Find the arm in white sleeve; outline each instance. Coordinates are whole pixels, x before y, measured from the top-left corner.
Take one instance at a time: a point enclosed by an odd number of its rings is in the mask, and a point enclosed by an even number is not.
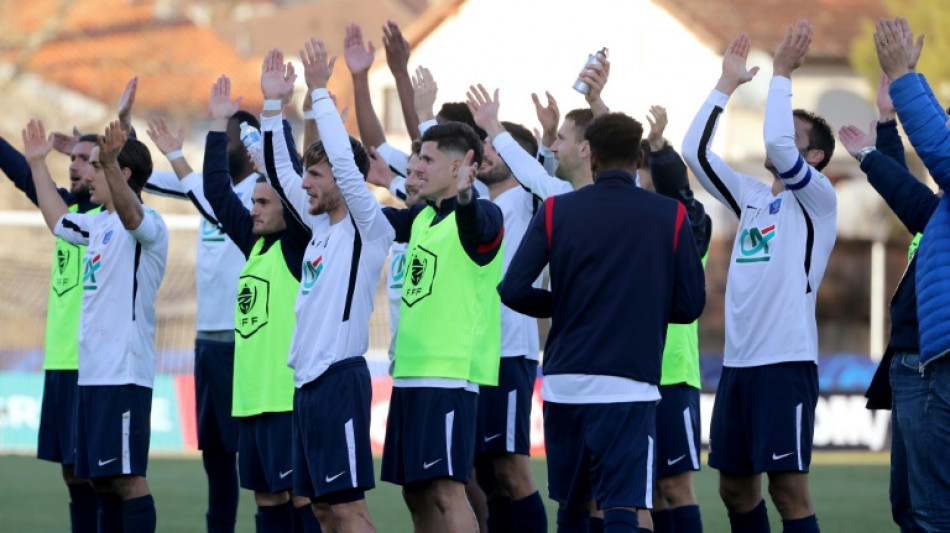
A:
[[[185,200],[189,200],[181,186],[181,182],[174,171],[153,171],[144,186],[144,191],[152,194]]]
[[[409,155],[394,147],[387,142],[383,142],[376,150],[381,155],[388,165],[397,175],[394,176],[389,186],[390,193],[401,200],[405,201],[407,197],[405,187],[406,177],[408,174],[408,163]]]
[[[550,176],[555,176],[558,166],[558,162],[554,153],[550,148],[543,145],[544,144],[539,143],[538,154],[538,158],[541,162],[544,168]]]
[[[553,196],[573,191],[571,184],[567,182],[549,175],[541,163],[522,148],[507,131],[496,136],[492,141],[492,145],[508,166],[518,181],[533,194],[543,199]]]
[[[795,143],[795,130],[791,99],[791,80],[781,76],[774,76],[770,83],[764,125],[764,133],[766,152],[787,190],[791,191],[811,215],[817,218],[833,215],[836,210],[836,196],[830,181],[806,162]]]
[[[167,245],[168,237],[168,231],[164,222],[155,211],[149,208],[144,208],[143,220],[135,230],[129,230],[130,234],[145,248],[151,248],[156,246]]]
[[[729,208],[738,220],[741,216],[741,206],[743,190],[747,181],[758,183],[755,179],[736,172],[716,154],[712,151],[711,146],[719,120],[729,97],[717,90],[713,90],[694,118],[683,141],[682,154],[685,161],[701,184],[710,194]]]
[[[261,128],[262,134],[269,132],[271,140],[271,150],[267,151],[268,145],[265,141],[265,159],[268,165],[272,164],[274,168],[267,168],[268,179],[272,181],[276,179],[278,191],[288,208],[292,210],[295,217],[304,225],[308,227],[314,227],[315,217],[309,214],[310,197],[302,188],[302,178],[297,173],[290,158],[284,132],[282,114],[269,117],[261,116]]]
[[[349,212],[364,238],[368,241],[389,234],[391,241],[395,234],[375,197],[367,187],[362,173],[357,166],[347,132],[333,102],[326,89],[315,89],[313,93],[313,109],[319,132],[338,186],[342,193]]]
[[[429,119],[419,124],[419,128],[420,136],[425,134],[426,131],[432,127],[438,125],[438,122],[434,119]]]
[[[76,245],[85,246],[89,244],[92,222],[97,215],[74,213],[66,213],[57,221],[53,231],[54,235],[63,239],[68,242]]]
[[[203,188],[204,186],[203,175],[198,172],[192,172],[180,180],[180,186],[186,196],[193,204],[199,212],[200,215],[213,225],[221,229],[221,224],[210,203],[205,197]],[[253,177],[249,177],[248,179],[253,179]]]

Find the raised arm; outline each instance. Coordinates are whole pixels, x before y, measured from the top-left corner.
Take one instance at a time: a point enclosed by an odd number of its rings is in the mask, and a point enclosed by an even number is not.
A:
[[[601,98],[601,94],[608,80],[610,67],[610,63],[605,56],[600,60],[603,64],[598,64],[594,63],[586,66],[584,70],[580,73],[579,78],[589,85],[590,89],[585,96],[585,98],[595,118],[609,113],[609,109]]]
[[[383,43],[386,53],[387,63],[396,83],[396,87],[404,119],[410,138],[414,140],[419,138],[419,128],[420,122],[414,106],[414,96],[412,83],[408,68],[408,64],[410,53],[410,45],[401,32],[400,28],[391,19],[383,28]]]
[[[705,280],[703,268],[696,244],[693,239],[693,232],[684,224],[678,227],[678,232],[674,247],[674,286],[669,323],[687,324],[697,320],[702,313],[705,305]],[[682,203],[678,207],[677,220],[684,216]]]
[[[545,202],[534,216],[498,288],[502,303],[517,312],[531,316],[542,318],[551,317],[553,305],[553,297],[550,291],[532,286],[549,261],[549,251],[545,226],[545,212],[549,202]]]
[[[685,161],[704,188],[714,197],[728,207],[736,218],[741,217],[741,198],[747,183],[754,179],[742,175],[735,171],[712,151],[712,143],[719,120],[731,94],[742,84],[750,81],[758,71],[758,66],[748,70],[746,65],[751,43],[747,34],[739,34],[729,45],[723,57],[721,76],[715,88],[707,98],[694,118],[683,141],[682,154]]]
[[[106,128],[104,137],[100,137],[98,144],[99,148],[99,156],[110,191],[113,206],[126,230],[133,231],[139,228],[144,218],[144,211],[139,197],[127,184],[127,178],[119,165],[117,158],[127,139],[127,135],[121,128],[118,121],[114,121]]]
[[[374,62],[375,54],[375,48],[372,42],[364,43],[361,27],[357,24],[351,24],[345,29],[344,50],[344,59],[351,73],[354,91],[354,97],[357,121],[361,140],[365,145],[379,147],[385,140],[385,136],[382,126],[374,109],[370,93],[368,78],[368,72]],[[308,83],[309,91],[316,88],[310,88]]]
[[[61,217],[69,212],[68,207],[58,191],[50,175],[46,162],[46,157],[52,148],[52,138],[47,136],[42,121],[32,120],[22,132],[24,147],[24,156],[29,165],[32,176],[37,203],[50,230],[55,232],[57,223]]]
[[[467,104],[472,113],[477,125],[486,131],[493,146],[509,167],[517,180],[533,194],[543,199],[559,194],[572,191],[573,187],[567,182],[549,175],[542,165],[522,148],[505,129],[498,117],[500,104],[498,89],[492,97],[482,85],[476,86],[471,86],[467,94]]]
[[[253,221],[249,212],[231,187],[231,178],[229,173],[227,149],[228,139],[226,133],[218,131],[209,131],[206,139],[203,169],[201,178],[203,194],[216,218],[215,224],[226,233],[247,258],[250,254],[256,239],[253,233]]]
[[[784,38],[776,50],[773,61],[773,77],[770,82],[764,125],[764,137],[767,156],[774,166],[776,175],[795,196],[812,216],[818,218],[833,216],[836,210],[836,198],[833,186],[820,172],[809,164],[806,158],[826,162],[832,156],[818,147],[808,145],[804,157],[796,143],[796,133],[791,100],[791,73],[803,64],[812,38],[812,27],[807,21],[801,20],[794,26],[789,26]],[[809,127],[814,128],[819,126],[813,123]]]
[[[323,42],[313,39],[305,45],[305,51],[301,54],[306,82],[311,92],[314,113],[334,177],[346,203],[349,212],[364,238],[368,240],[384,235],[392,235],[393,230],[383,215],[380,207],[373,194],[366,186],[364,176],[356,164],[349,136],[326,88],[328,82],[331,76],[336,58],[328,59],[326,48]]]
[[[687,168],[681,157],[665,139],[663,133],[668,122],[666,110],[661,106],[651,106],[647,120],[650,126],[648,141],[650,145],[649,166],[652,175],[654,188],[657,193],[679,201],[685,207],[700,258],[707,254],[711,237],[711,219],[705,212],[704,206],[696,199],[689,185]]]
[[[535,106],[537,118],[542,127],[542,133],[539,145],[539,155],[544,155],[546,162],[549,157],[554,163],[552,168],[556,169],[556,159],[550,149],[556,140],[558,126],[560,121],[560,112],[556,101],[552,95],[546,91],[547,106],[542,104],[539,97],[535,92],[531,94],[532,100]],[[554,175],[553,169],[548,174]]]

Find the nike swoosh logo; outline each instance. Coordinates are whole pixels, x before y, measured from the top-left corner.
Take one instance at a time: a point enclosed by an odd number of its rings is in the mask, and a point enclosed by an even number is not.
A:
[[[346,470],[343,471],[331,477],[329,476],[325,477],[325,481],[326,483],[330,483],[337,479],[346,473]]]
[[[105,461],[99,460],[98,461],[98,466],[102,467],[103,466],[107,465],[117,460],[117,458],[113,458]]]
[[[790,452],[784,454],[778,455],[774,453],[772,455],[772,460],[779,460],[786,457],[793,455],[795,452]]]
[[[685,454],[673,459],[668,459],[667,462],[668,466],[671,466],[679,462],[684,459],[686,456]]]
[[[484,442],[489,442],[501,436],[501,434],[494,434],[496,435],[487,436],[484,438]]]
[[[424,462],[423,467],[426,470],[430,468],[441,461],[443,459],[441,458],[430,463],[428,462]]]
[[[280,479],[283,479],[289,475],[293,472],[293,469],[292,469],[285,472],[279,472],[279,475]]]

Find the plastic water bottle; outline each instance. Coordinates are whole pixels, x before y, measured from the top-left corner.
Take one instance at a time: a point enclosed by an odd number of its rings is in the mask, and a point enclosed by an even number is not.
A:
[[[585,71],[590,65],[595,64],[601,65],[603,64],[601,60],[606,58],[609,50],[605,47],[594,54],[589,56],[584,68]],[[573,86],[573,89],[582,94],[586,95],[589,93],[590,89],[589,85],[585,82],[578,78]]]
[[[259,131],[253,126],[244,121],[240,125],[240,137],[243,144],[253,159],[258,171],[264,172],[263,141],[262,137]]]

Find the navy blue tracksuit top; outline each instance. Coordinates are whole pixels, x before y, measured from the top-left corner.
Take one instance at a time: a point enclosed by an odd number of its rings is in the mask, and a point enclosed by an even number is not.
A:
[[[552,317],[552,325],[544,351],[543,375],[578,374],[617,376],[653,384],[660,382],[662,355],[668,323],[690,323],[701,315],[705,302],[704,274],[685,209],[679,202],[636,187],[633,176],[623,171],[607,171],[595,176],[594,185],[548,199],[535,216],[498,289],[503,303],[516,311],[536,317]],[[550,264],[551,291],[531,287],[546,264]]]

